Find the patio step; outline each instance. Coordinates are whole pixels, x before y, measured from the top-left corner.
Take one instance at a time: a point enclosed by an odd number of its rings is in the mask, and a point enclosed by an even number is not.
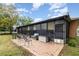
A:
[[[58,55],[60,54],[58,53],[60,53],[64,46],[60,46],[56,51],[54,54],[55,56]]]

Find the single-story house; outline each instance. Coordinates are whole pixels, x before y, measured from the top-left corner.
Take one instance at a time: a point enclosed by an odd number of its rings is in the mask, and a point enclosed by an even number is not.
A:
[[[65,16],[61,16],[59,17],[53,18],[38,22],[29,24],[24,26],[17,27],[17,33],[19,34],[23,34],[27,35],[32,36],[35,34],[38,34],[38,40],[44,42],[48,42],[52,41],[50,42],[61,43],[66,43],[69,37],[75,37],[76,35],[76,31],[78,24],[77,18],[76,20],[70,20],[72,19],[68,16],[70,15],[63,15]]]

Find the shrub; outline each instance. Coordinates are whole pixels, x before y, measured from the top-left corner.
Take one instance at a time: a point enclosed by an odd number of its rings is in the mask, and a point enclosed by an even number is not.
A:
[[[79,45],[79,37],[74,37],[76,38],[70,38],[68,42],[68,45],[71,46],[75,47]]]
[[[79,37],[76,37],[77,43],[78,48],[79,46]]]
[[[75,47],[76,45],[76,47],[79,46],[79,37],[73,37],[75,38],[70,38],[68,42],[68,45],[71,46]]]
[[[79,43],[79,37],[76,37],[77,42]]]
[[[78,42],[77,43],[77,39],[70,39],[68,43],[69,46],[76,47]]]

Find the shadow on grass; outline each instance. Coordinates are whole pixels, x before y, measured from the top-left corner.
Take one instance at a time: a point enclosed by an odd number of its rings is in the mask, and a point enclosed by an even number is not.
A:
[[[34,54],[20,46],[18,46],[14,43],[12,41],[12,45],[13,44],[21,50],[23,51],[23,56],[34,56]]]
[[[32,56],[34,54],[31,53],[27,50],[26,50],[19,46],[19,47],[14,44],[13,44],[11,40],[12,40],[12,35],[0,35],[0,56]]]

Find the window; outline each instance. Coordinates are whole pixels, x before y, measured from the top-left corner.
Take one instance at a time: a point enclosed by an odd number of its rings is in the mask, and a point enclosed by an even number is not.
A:
[[[36,25],[36,29],[39,30],[40,30],[40,24],[38,25]]]
[[[63,39],[63,24],[56,24],[55,27],[55,38],[59,39]]]
[[[33,29],[36,30],[40,30],[40,24],[36,25],[35,24]]]
[[[32,30],[33,30],[33,26],[30,26],[29,29]]]
[[[42,30],[46,30],[47,28],[46,24],[47,25],[46,23],[42,24],[41,23],[41,28]]]
[[[28,30],[30,30],[29,26],[28,25]]]
[[[54,30],[55,28],[54,22],[49,22],[48,25],[48,30]]]
[[[36,25],[34,25],[33,30],[36,30]]]
[[[55,31],[58,32],[63,32],[63,24],[56,24],[55,27]]]
[[[28,27],[24,27],[26,28],[27,31],[28,29]]]
[[[23,30],[26,30],[26,27],[23,27]]]
[[[21,28],[17,29],[20,31],[18,32],[21,32]]]

